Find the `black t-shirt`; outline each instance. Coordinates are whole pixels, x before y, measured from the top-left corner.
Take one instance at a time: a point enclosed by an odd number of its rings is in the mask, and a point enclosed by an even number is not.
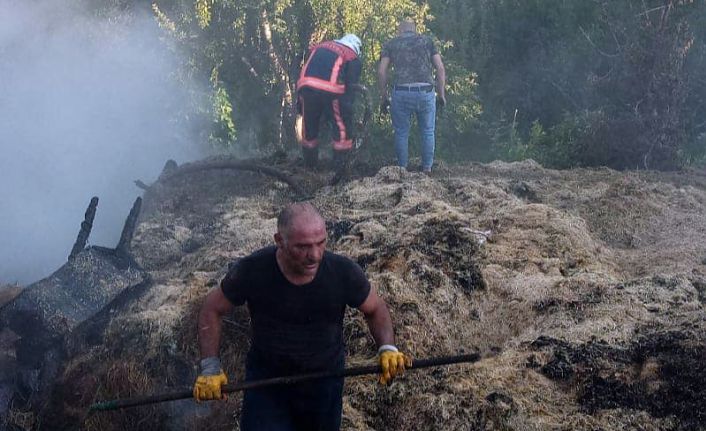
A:
[[[310,283],[300,286],[290,283],[282,273],[276,261],[276,247],[272,246],[260,250],[238,261],[221,282],[221,288],[226,298],[235,305],[247,304],[251,316],[252,336],[252,353],[275,372],[290,373],[314,371],[331,369],[332,364],[341,364],[343,353],[342,324],[346,305],[355,308],[359,307],[370,293],[370,285],[362,269],[350,259],[330,252],[325,252],[316,276]]]

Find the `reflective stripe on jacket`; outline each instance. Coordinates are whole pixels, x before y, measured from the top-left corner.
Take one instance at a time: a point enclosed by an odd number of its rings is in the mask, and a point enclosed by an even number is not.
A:
[[[335,94],[344,94],[346,90],[346,81],[345,72],[347,63],[354,61],[359,61],[357,56],[353,50],[346,46],[333,41],[325,41],[313,47],[306,63],[302,69],[299,79],[297,82],[297,88],[308,87]]]

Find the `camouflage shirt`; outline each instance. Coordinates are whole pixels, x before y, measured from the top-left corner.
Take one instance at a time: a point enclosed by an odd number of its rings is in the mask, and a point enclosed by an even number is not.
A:
[[[405,32],[385,43],[382,49],[381,56],[389,58],[394,71],[393,84],[428,83],[433,85],[432,68],[432,56],[438,53],[438,52],[432,40],[429,36],[418,34],[414,32]]]

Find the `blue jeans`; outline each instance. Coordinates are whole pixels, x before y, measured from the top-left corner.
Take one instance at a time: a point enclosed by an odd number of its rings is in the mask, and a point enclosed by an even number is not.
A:
[[[435,121],[436,107],[434,91],[424,92],[418,92],[394,90],[392,94],[391,107],[391,115],[394,132],[394,139],[395,149],[399,166],[406,168],[408,164],[408,143],[410,131],[412,114],[416,114],[422,145],[422,170],[430,171],[434,161],[435,141]]]
[[[246,390],[243,399],[240,426],[242,431],[339,431],[341,425],[343,378],[326,378],[296,384],[282,385]],[[250,352],[246,367],[246,381],[267,379],[278,376],[256,360],[256,356]],[[343,357],[333,369],[343,368]]]

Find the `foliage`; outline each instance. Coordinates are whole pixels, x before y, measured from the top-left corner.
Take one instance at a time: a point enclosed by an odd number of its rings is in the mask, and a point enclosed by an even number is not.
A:
[[[234,146],[241,150],[256,150],[268,152],[295,147],[294,126],[295,84],[309,46],[322,40],[336,38],[347,32],[355,32],[364,42],[364,83],[374,88],[375,77],[373,72],[382,42],[393,34],[397,20],[403,16],[413,16],[423,23],[428,8],[409,0],[381,2],[370,0],[333,1],[311,0],[181,0],[174,2],[155,1],[153,7],[156,17],[164,29],[182,45],[189,58],[188,63],[197,73],[219,76],[217,81],[212,80],[214,96],[213,118],[216,125],[216,132],[211,134],[212,141],[221,146]]]
[[[437,115],[437,155],[443,159],[460,161],[466,159],[483,157],[484,149],[477,145],[481,140],[478,119],[482,113],[482,106],[477,94],[477,76],[475,72],[470,71],[449,58],[445,63],[445,68],[448,76],[446,93],[447,105]]]
[[[441,37],[454,40],[453,47],[448,54],[479,75],[478,95],[483,105],[482,117],[488,145],[492,147],[496,156],[512,159],[531,155],[549,166],[604,165],[620,168],[642,167],[672,169],[703,154],[697,138],[703,134],[704,100],[704,81],[697,78],[704,63],[704,24],[706,8],[697,1],[623,1],[593,0],[587,1],[533,0],[463,1],[431,2],[440,24],[434,31]]]
[[[228,142],[232,142],[235,138],[235,125],[232,118],[232,106],[229,97],[225,88],[219,86],[215,88],[213,96],[214,128],[210,136],[210,140],[227,145]]]
[[[211,76],[210,116],[214,126],[208,137],[214,145],[241,151],[270,152],[296,149],[293,130],[296,82],[309,45],[353,31],[363,39],[363,82],[371,91],[372,101],[377,102],[376,71],[382,44],[395,34],[397,23],[404,17],[413,17],[421,31],[432,35],[440,48],[447,71],[447,108],[437,117],[437,156],[452,161],[533,158],[546,165],[556,167],[605,165],[617,168],[648,168],[671,169],[706,159],[706,83],[701,72],[706,64],[706,5],[696,0],[390,0],[154,0],[151,11],[167,36],[186,56],[181,73]],[[388,161],[393,158],[391,125],[387,117],[375,115],[369,131],[371,142],[367,156]],[[120,8],[132,0],[103,0],[106,8]],[[410,150],[417,151],[415,133]]]

